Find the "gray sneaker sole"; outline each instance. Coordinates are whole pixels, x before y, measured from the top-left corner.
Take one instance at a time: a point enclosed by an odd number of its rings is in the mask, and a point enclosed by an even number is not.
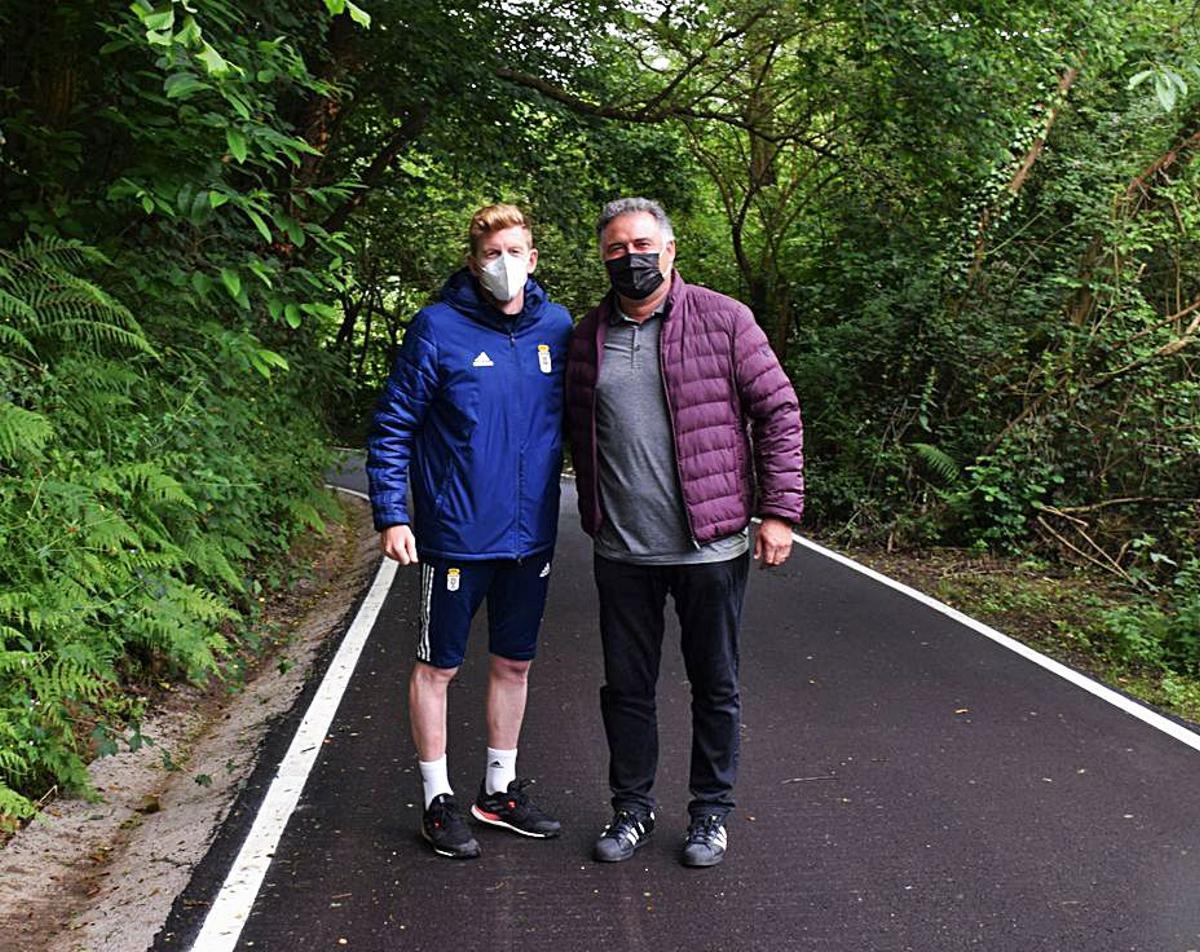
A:
[[[720,864],[725,859],[725,851],[715,854],[710,854],[706,856],[690,856],[686,851],[680,856],[680,861],[683,866],[691,868],[706,868]]]

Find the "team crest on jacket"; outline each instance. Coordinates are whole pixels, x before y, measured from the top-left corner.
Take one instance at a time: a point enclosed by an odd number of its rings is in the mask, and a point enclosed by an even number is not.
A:
[[[485,350],[481,352],[474,360],[472,365],[475,367],[493,367],[494,363]]]
[[[538,345],[539,368],[543,374],[548,374],[552,373],[551,353],[549,345],[544,343]]]

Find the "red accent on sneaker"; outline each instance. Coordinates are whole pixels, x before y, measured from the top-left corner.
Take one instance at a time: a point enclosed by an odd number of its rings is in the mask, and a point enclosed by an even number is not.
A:
[[[490,820],[499,820],[500,818],[498,814],[493,813],[480,809],[479,808],[479,812],[483,818]]]

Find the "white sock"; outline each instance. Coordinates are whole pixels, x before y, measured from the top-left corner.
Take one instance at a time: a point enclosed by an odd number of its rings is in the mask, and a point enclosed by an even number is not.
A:
[[[425,809],[428,809],[433,799],[442,794],[448,794],[453,792],[448,779],[447,757],[444,753],[440,758],[430,762],[418,761],[423,787]]]
[[[517,749],[507,750],[499,750],[487,747],[487,766],[485,782],[485,790],[489,794],[506,791],[510,783],[516,779],[516,771]]]

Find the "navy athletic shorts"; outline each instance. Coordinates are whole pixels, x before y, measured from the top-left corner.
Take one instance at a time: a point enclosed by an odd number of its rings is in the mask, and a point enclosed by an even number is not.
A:
[[[463,661],[472,619],[486,597],[489,626],[489,653],[511,660],[530,660],[535,656],[537,637],[547,597],[552,551],[515,560],[456,561],[451,559],[423,557],[417,659],[439,668],[457,668]]]

